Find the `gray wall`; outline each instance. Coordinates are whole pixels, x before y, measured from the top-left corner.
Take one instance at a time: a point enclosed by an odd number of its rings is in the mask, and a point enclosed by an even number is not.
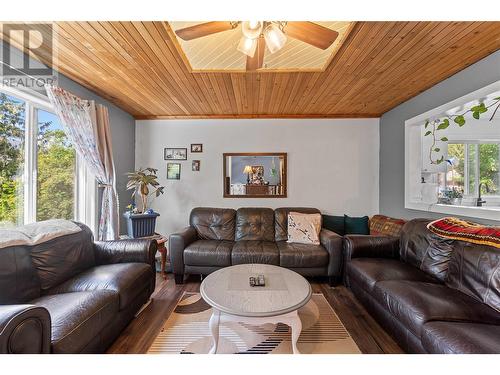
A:
[[[187,225],[191,209],[198,206],[238,208],[252,206],[265,207],[302,206],[315,207],[328,214],[340,215],[347,214],[352,216],[371,215],[378,212],[378,191],[379,119],[199,119],[181,120],[137,120],[136,125],[136,167],[152,167],[158,169],[159,181],[165,188],[165,193],[153,202],[152,207],[161,214],[157,222],[157,231],[166,235],[173,233]],[[224,152],[287,152],[287,198],[223,198],[223,157]],[[203,153],[188,153],[188,161],[181,161],[181,180],[166,180],[166,162],[163,158],[163,148],[168,147],[190,147],[190,143],[203,143]],[[197,173],[191,170],[192,159],[201,160],[201,169]]]
[[[135,162],[134,146],[135,144],[135,120],[131,115],[89,90],[63,75],[59,73],[58,78],[59,86],[84,99],[93,100],[108,107],[110,119],[111,132],[113,152],[117,181],[117,187],[120,205],[120,216],[126,207],[130,202],[130,193],[126,191],[126,186],[127,180],[125,173],[134,170]],[[120,230],[122,234],[126,232],[125,218],[121,217]],[[2,41],[0,41],[0,52],[2,47]],[[23,53],[19,50],[15,50],[21,54]],[[101,208],[99,204],[98,210]]]
[[[380,213],[390,216],[405,218],[425,217],[434,218],[441,217],[444,215],[416,210],[404,209],[404,164],[405,160],[404,139],[405,131],[404,122],[411,118],[494,82],[500,80],[500,50],[485,58],[396,107],[382,116],[380,120],[380,161],[379,196]],[[485,220],[476,220],[483,222],[489,222]]]

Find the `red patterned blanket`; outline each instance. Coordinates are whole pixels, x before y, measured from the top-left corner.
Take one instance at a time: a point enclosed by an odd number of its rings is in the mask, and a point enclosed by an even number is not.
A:
[[[464,241],[479,244],[487,245],[500,248],[500,227],[494,226],[487,226],[462,220],[454,217],[446,217],[434,221],[428,224],[427,227],[430,231],[442,237],[452,239]]]

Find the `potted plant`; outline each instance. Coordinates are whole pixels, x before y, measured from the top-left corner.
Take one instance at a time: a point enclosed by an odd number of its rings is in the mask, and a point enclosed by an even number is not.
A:
[[[129,180],[127,184],[127,190],[133,190],[132,198],[137,198],[139,195],[141,199],[141,209],[139,210],[134,203],[127,207],[129,210],[125,212],[124,216],[127,220],[127,229],[129,237],[136,238],[151,236],[155,233],[156,218],[161,215],[149,207],[150,202],[149,198],[153,195],[153,199],[164,193],[164,187],[160,185],[157,179],[157,169],[151,168],[144,168],[131,173],[127,173]]]
[[[456,187],[453,187],[450,189],[445,190],[443,194],[449,203],[446,204],[457,205],[461,205],[461,203],[463,196],[463,192]]]

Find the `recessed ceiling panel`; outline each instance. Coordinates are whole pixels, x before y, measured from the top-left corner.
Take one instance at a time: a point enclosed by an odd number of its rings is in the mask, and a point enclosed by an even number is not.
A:
[[[186,41],[175,35],[180,51],[185,57],[193,71],[244,71],[246,66],[246,55],[236,49],[242,35],[241,22],[236,28],[199,38]],[[340,34],[332,45],[325,50],[313,46],[304,42],[288,37],[284,47],[273,54],[266,48],[263,67],[259,71],[265,70],[302,71],[323,71],[338,50],[351,28],[352,22],[340,21],[329,21],[327,22],[314,22],[320,25],[336,31]],[[173,31],[199,24],[205,21],[191,22],[169,22]]]

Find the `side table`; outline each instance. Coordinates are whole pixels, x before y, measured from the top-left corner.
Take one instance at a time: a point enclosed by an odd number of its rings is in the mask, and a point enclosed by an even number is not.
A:
[[[157,249],[159,253],[160,251],[161,257],[161,274],[164,279],[168,278],[167,277],[166,270],[166,262],[168,254],[168,250],[166,246],[168,239],[167,237],[160,235],[155,235],[157,236],[153,236],[157,243]]]

